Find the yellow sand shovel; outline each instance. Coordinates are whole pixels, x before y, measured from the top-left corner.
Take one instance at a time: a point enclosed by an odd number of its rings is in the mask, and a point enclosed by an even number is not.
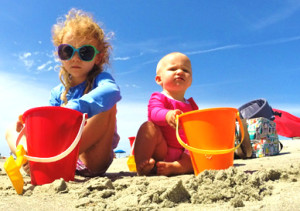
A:
[[[27,160],[24,156],[26,153],[22,145],[18,145],[16,149],[16,155],[17,157],[15,161],[12,155],[6,161],[4,164],[4,168],[11,181],[13,185],[13,186],[18,194],[22,194],[23,192],[24,181],[22,176],[20,172],[20,168],[23,167],[21,166],[27,162]]]
[[[4,164],[4,168],[13,185],[13,186],[18,194],[22,194],[23,192],[24,181],[22,176],[20,172],[20,168],[23,167],[21,166],[27,162],[27,159],[23,156],[26,155],[26,152],[23,146],[24,145],[19,144],[20,139],[24,134],[24,130],[22,129],[20,133],[16,142],[17,147],[16,148],[16,160],[14,160],[13,156],[10,156],[6,161]],[[22,117],[22,115],[19,116],[19,121],[23,123],[21,124],[24,124]]]
[[[130,155],[127,161],[127,166],[128,164],[129,171],[134,172],[138,171],[136,170],[136,166],[135,159],[134,155]]]

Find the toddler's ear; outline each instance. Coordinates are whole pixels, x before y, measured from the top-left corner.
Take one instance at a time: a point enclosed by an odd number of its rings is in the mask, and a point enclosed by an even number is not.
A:
[[[162,83],[161,76],[157,75],[156,74],[155,80],[158,85],[162,85]]]

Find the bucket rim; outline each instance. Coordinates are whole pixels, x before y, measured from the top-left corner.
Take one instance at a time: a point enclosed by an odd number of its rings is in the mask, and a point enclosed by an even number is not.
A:
[[[194,111],[185,113],[187,115],[197,113],[201,113],[201,112],[218,110],[221,111],[226,111],[230,110],[235,112],[236,114],[236,120],[238,120],[241,130],[242,137],[240,143],[233,148],[229,149],[221,150],[212,150],[200,149],[189,146],[186,142],[185,144],[180,137],[179,132],[179,119],[181,115],[185,115],[184,114],[178,115],[176,115],[176,136],[178,141],[180,145],[186,149],[196,153],[213,155],[216,154],[223,154],[227,153],[232,152],[238,148],[240,146],[244,139],[244,131],[242,123],[240,118],[238,109],[230,107],[219,107],[217,108],[211,108],[207,109],[199,110]]]
[[[39,106],[41,107],[36,107],[28,109],[28,110],[23,113],[22,118],[23,122],[25,122],[26,117],[32,112],[36,111],[53,110],[59,110],[69,112],[73,112],[75,116],[76,115],[81,116],[82,114],[82,113],[76,110],[64,107],[58,106]]]
[[[209,108],[196,110],[180,114],[179,117],[181,117],[189,115],[196,113],[200,113],[210,111],[214,111],[219,110],[217,111],[231,110],[235,112],[239,112],[238,109],[231,107],[216,107],[212,108]]]

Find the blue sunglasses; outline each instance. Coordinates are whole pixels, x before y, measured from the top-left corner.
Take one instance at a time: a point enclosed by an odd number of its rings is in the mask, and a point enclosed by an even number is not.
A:
[[[66,44],[62,44],[58,46],[58,55],[61,60],[70,60],[74,56],[75,52],[77,52],[79,56],[80,59],[84,61],[92,61],[98,53],[100,53],[94,46],[90,45],[84,45],[76,49],[72,45]]]

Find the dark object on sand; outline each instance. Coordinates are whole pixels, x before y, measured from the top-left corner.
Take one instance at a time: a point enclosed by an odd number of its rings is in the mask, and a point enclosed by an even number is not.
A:
[[[266,118],[273,121],[275,118],[274,113],[271,106],[268,103],[266,99],[260,98],[262,99],[257,99],[249,102],[243,105],[239,108],[238,109],[240,113],[240,117],[244,119],[248,119],[262,117]]]

